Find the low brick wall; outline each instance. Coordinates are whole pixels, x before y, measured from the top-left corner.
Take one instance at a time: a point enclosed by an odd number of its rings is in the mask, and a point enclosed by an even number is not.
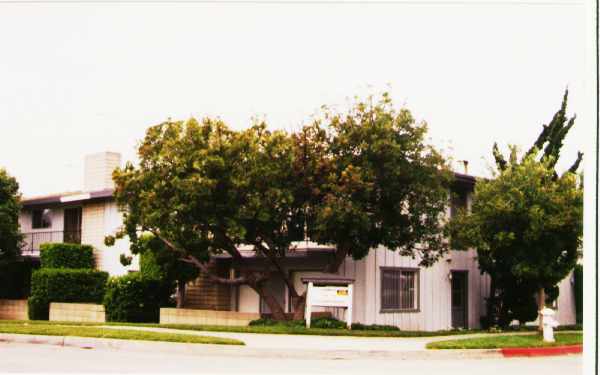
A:
[[[166,308],[160,308],[160,324],[182,324],[205,325],[243,326],[247,326],[249,322],[260,318],[260,314],[256,313],[249,313],[226,311],[205,310]]]
[[[105,311],[103,305],[79,303],[50,303],[49,321],[61,321],[84,322],[92,322],[101,323],[105,322]]]
[[[28,320],[28,304],[26,299],[22,300],[14,300],[0,299],[0,319],[7,320]]]

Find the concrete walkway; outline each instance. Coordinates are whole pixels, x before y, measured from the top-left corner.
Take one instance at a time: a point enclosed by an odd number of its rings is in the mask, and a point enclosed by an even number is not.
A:
[[[225,332],[187,330],[152,327],[112,326],[102,326],[102,328],[113,329],[131,329],[147,331],[164,332],[209,336],[237,339],[242,341],[250,348],[289,350],[311,350],[332,351],[337,350],[348,351],[371,352],[376,351],[391,352],[421,351],[426,350],[426,344],[430,342],[466,338],[495,336],[511,334],[516,335],[523,335],[534,334],[534,332],[518,332],[491,334],[487,333],[426,337],[372,337],[338,336],[296,335]]]

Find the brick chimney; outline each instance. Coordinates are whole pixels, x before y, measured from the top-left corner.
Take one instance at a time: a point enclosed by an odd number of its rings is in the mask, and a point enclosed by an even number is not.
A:
[[[121,159],[121,154],[114,152],[103,152],[85,156],[84,167],[84,191],[96,191],[115,188],[112,178],[112,173],[116,167],[120,167]]]

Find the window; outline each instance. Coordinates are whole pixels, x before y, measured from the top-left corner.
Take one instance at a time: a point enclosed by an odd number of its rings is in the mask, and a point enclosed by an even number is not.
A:
[[[459,210],[465,210],[468,208],[467,199],[468,194],[466,190],[460,190],[456,191],[451,191],[451,202],[450,217],[454,217],[458,214]]]
[[[47,228],[51,227],[52,223],[51,218],[51,209],[36,209],[32,211],[32,228],[35,229]]]
[[[382,312],[391,311],[417,311],[419,307],[418,304],[418,269],[386,268],[381,268],[381,308]]]

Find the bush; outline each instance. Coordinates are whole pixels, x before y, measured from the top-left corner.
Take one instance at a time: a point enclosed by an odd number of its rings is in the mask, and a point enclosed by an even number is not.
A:
[[[108,273],[100,271],[84,269],[46,269],[42,268],[33,272],[31,279],[31,295],[28,302],[29,306],[29,318],[33,320],[48,320],[49,316],[49,306],[50,302],[68,302],[91,303],[101,303],[106,290],[106,285],[108,278]]]
[[[353,323],[351,326],[352,330],[359,330],[380,331],[400,331],[400,330],[397,326],[385,325],[379,325],[375,324],[369,325],[364,325],[360,323]]]
[[[0,266],[0,299],[23,299],[29,297],[31,286],[31,275],[33,271],[39,267],[39,262],[33,261],[33,258],[22,258],[22,259],[12,262]]]
[[[172,286],[161,280],[149,278],[145,278],[139,273],[131,273],[123,276],[111,278],[108,283],[106,293],[103,302],[105,308],[107,321],[124,322],[159,322],[159,308],[172,305],[170,298]]]
[[[45,243],[40,245],[40,254],[41,266],[42,268],[65,269],[93,269],[95,265],[92,246],[86,245],[63,243]]]
[[[316,318],[311,320],[311,328],[335,329],[346,328],[346,323],[338,320],[334,318]]]

